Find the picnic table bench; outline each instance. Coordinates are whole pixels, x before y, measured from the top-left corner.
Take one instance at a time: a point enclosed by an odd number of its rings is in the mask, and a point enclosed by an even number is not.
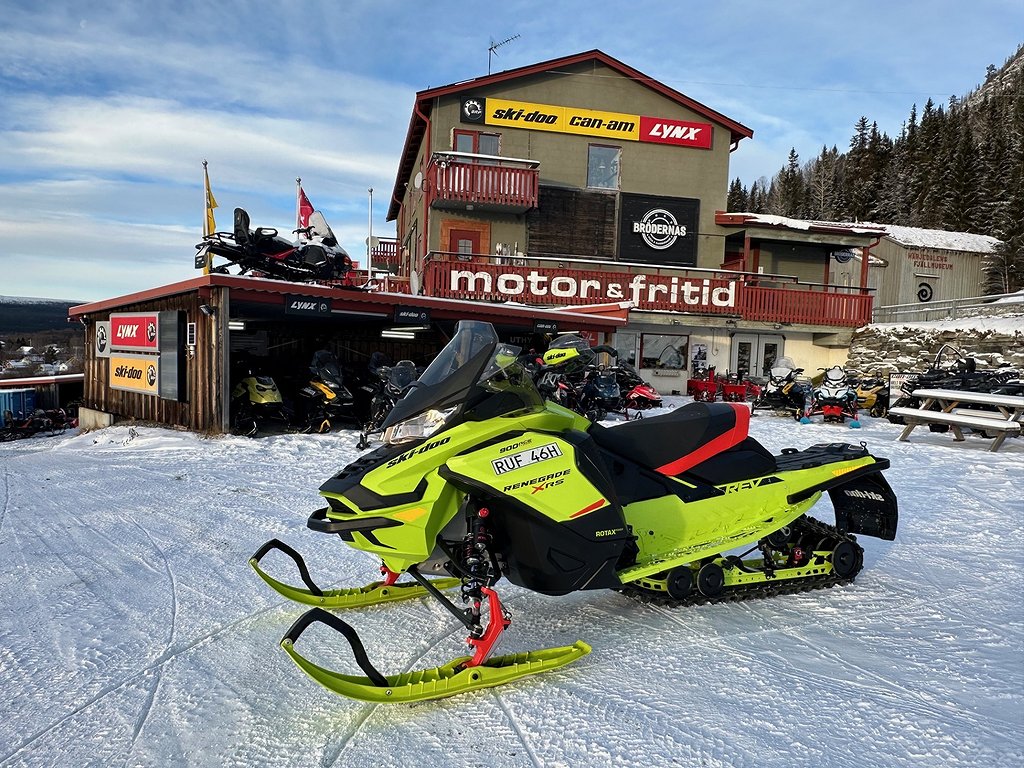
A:
[[[895,407],[890,409],[889,413],[903,418],[906,425],[898,440],[905,441],[916,427],[926,424],[939,424],[948,425],[956,441],[964,441],[962,428],[969,428],[982,433],[995,435],[990,451],[998,451],[1007,436],[1021,434],[1024,417],[1024,396],[1007,395],[968,391],[933,389],[918,389],[911,394],[921,402],[917,408]],[[982,410],[976,406],[987,406],[989,410]]]

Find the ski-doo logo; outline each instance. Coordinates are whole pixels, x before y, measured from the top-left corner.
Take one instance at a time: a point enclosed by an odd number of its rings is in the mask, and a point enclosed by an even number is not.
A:
[[[885,498],[880,494],[870,491],[865,491],[857,489],[847,489],[843,492],[849,497],[861,499],[865,499],[880,502],[884,502]]]
[[[147,325],[147,329],[146,333],[147,339],[151,343],[155,341],[157,336],[157,328],[155,322],[149,322]]]
[[[388,462],[386,466],[390,468],[413,457],[431,450],[437,447],[447,444],[450,440],[450,435],[438,440],[428,442],[423,445],[404,453]]]
[[[108,339],[107,338],[107,331],[105,326],[101,325],[97,327],[96,342],[96,347],[98,352],[102,353],[106,351]]]
[[[534,489],[531,494],[550,486],[550,481],[565,477],[571,473],[572,469],[566,469],[561,471],[505,486],[502,491],[507,492],[530,487]]]
[[[143,372],[141,368],[137,368],[133,366],[120,365],[115,370],[115,376],[119,378],[123,378],[131,380],[141,380]]]
[[[147,367],[147,382],[151,387],[155,385],[157,380],[157,374],[156,367],[152,364]]]

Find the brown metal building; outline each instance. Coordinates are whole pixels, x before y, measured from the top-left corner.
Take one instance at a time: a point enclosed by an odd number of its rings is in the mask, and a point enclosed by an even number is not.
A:
[[[503,340],[528,347],[535,333],[580,330],[599,342],[625,323],[625,312],[614,306],[586,311],[539,311],[531,307],[453,300],[276,281],[250,277],[210,274],[146,291],[74,307],[68,315],[84,324],[86,337],[85,382],[80,418],[87,429],[125,420],[140,420],[207,433],[228,432],[230,392],[238,373],[233,363],[242,357],[274,377],[287,396],[288,388],[308,382],[308,366],[314,350],[329,348],[350,371],[365,368],[371,354],[379,350],[393,360],[407,359],[426,364],[445,343],[460,319],[491,321]]]

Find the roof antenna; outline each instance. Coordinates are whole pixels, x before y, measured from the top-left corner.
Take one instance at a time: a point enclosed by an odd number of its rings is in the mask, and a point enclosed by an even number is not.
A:
[[[489,53],[488,58],[488,75],[491,75],[491,61],[492,55],[497,56],[496,49],[513,41],[519,38],[520,34],[516,34],[499,42],[495,42],[491,37],[491,43],[488,50]]]

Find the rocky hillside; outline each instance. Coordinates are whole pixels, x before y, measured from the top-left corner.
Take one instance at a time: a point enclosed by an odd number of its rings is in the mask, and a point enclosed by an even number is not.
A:
[[[975,358],[979,369],[993,369],[1011,367],[1024,372],[1024,330],[1024,314],[1014,316],[995,318],[969,318],[911,325],[870,325],[855,332],[846,368],[850,376],[888,375],[889,373],[923,371],[930,367],[937,353],[944,344],[948,344]]]

